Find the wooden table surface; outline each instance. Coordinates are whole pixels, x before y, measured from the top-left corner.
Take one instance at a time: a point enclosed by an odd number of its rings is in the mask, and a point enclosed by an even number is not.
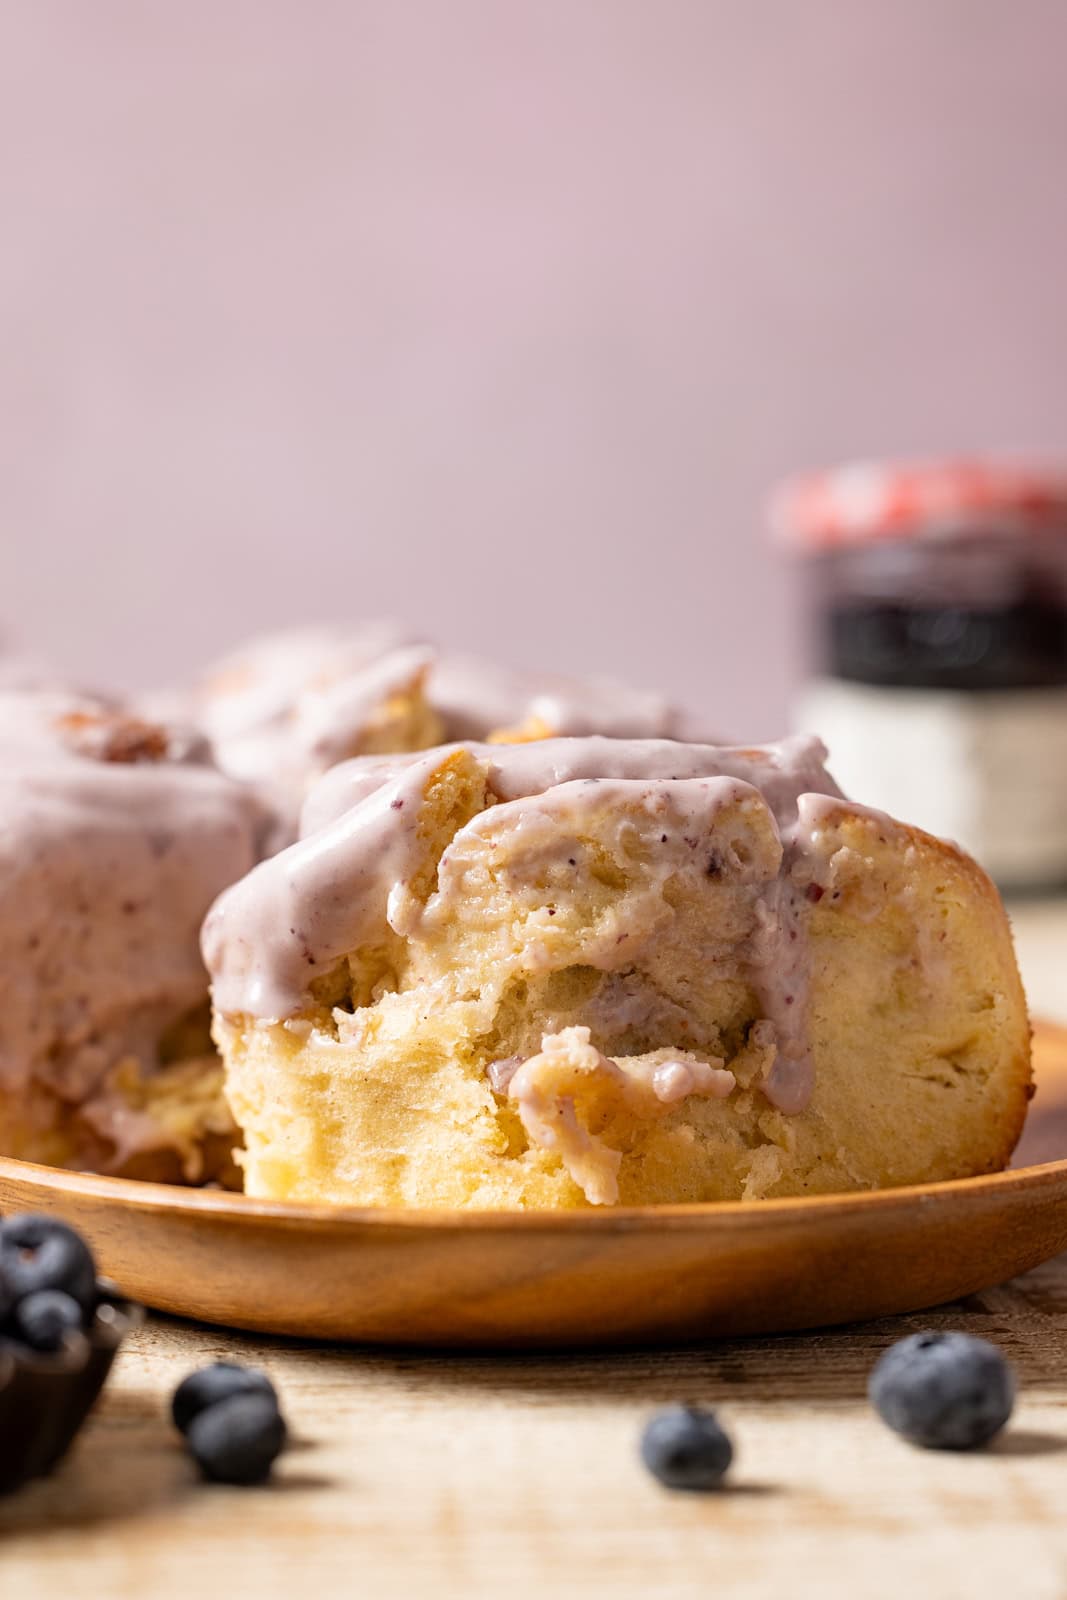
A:
[[[840,1330],[665,1351],[545,1357],[433,1356],[265,1341],[155,1318],[128,1343],[101,1404],[61,1472],[0,1503],[0,1596],[5,1600],[245,1600],[331,1600],[335,1596],[525,1600],[526,1596],[647,1597],[811,1595],[1062,1600],[1067,1596],[1067,1256],[1013,1282],[936,1312]],[[969,1457],[914,1451],[885,1430],[864,1401],[867,1373],[885,1345],[919,1327],[956,1327],[995,1340],[1017,1365],[1022,1387],[1016,1419],[996,1449]],[[166,1417],[169,1392],[186,1370],[222,1356],[260,1363],[276,1380],[296,1439],[268,1489],[242,1490],[201,1486]],[[736,1441],[737,1461],[729,1491],[709,1496],[671,1496],[646,1475],[635,1454],[641,1423],[657,1405],[681,1399],[715,1406]],[[1023,907],[1016,915],[1024,972],[1040,1008],[1067,1020],[1057,976],[1067,957],[1067,908]]]

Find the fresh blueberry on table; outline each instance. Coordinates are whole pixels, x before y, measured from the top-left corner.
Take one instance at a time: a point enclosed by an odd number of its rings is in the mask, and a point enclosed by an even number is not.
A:
[[[187,1446],[205,1477],[216,1482],[238,1485],[260,1484],[269,1476],[273,1463],[285,1446],[287,1430],[273,1395],[249,1390],[218,1401],[202,1410],[193,1418],[186,1435]]]
[[[914,1444],[931,1449],[970,1450],[988,1443],[1008,1421],[1013,1408],[1016,1386],[1014,1373],[998,1349],[988,1342],[959,1332],[923,1332],[901,1339],[882,1355],[872,1371],[868,1387],[870,1401],[887,1426]]]
[[[96,1302],[96,1265],[90,1249],[78,1233],[63,1222],[46,1215],[27,1213],[12,1216],[0,1222],[0,1277],[7,1285],[12,1300],[17,1301],[43,1290],[62,1291],[76,1301],[87,1317]]]
[[[61,1349],[68,1335],[84,1327],[83,1309],[73,1297],[61,1290],[45,1289],[30,1294],[16,1302],[11,1321],[13,1334],[32,1349],[42,1352],[53,1352]]]
[[[651,1473],[665,1486],[676,1489],[703,1491],[714,1489],[720,1485],[733,1459],[733,1445],[713,1413],[689,1406],[679,1405],[665,1408],[652,1417],[644,1429],[640,1447],[642,1460]]]
[[[239,1394],[257,1393],[268,1397],[278,1410],[277,1394],[269,1378],[262,1371],[230,1362],[218,1362],[191,1373],[179,1384],[173,1395],[171,1408],[174,1424],[185,1435],[195,1418],[206,1409]]]

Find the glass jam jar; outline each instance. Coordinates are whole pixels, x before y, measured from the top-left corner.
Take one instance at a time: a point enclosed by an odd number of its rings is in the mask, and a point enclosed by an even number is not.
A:
[[[788,482],[772,500],[772,525],[779,540],[803,555],[814,667],[794,706],[795,725],[820,733],[830,748],[830,768],[848,794],[963,844],[1004,887],[1052,887],[1067,882],[1067,473],[987,461],[952,461],[905,465],[860,464]]]

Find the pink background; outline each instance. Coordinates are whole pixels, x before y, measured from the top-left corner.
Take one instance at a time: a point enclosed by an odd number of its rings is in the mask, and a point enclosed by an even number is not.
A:
[[[253,628],[324,614],[388,613],[516,661],[613,670],[683,694],[744,737],[772,734],[783,718],[800,633],[790,578],[761,540],[764,486],[782,471],[843,455],[997,445],[1062,449],[1067,408],[1067,9],[1059,0],[277,0],[23,0],[0,8],[0,613],[66,664],[90,675],[158,683]]]

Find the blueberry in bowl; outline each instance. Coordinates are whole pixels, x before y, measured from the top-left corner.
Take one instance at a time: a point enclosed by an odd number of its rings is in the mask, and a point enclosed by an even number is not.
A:
[[[123,1338],[141,1323],[142,1311],[98,1276],[91,1249],[74,1229],[52,1217],[25,1213],[0,1220],[0,1439],[0,1493],[10,1492],[31,1479],[47,1474],[64,1456],[101,1391]]]

